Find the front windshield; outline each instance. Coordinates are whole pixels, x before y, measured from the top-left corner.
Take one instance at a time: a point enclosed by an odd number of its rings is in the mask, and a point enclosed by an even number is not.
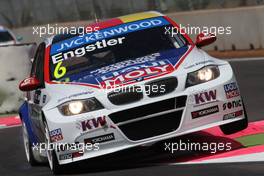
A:
[[[0,31],[0,42],[6,42],[14,40],[13,38],[8,31]]]
[[[146,56],[168,50],[173,49],[178,49],[187,45],[187,41],[182,35],[178,34],[173,37],[169,34],[165,34],[165,27],[171,27],[171,24],[168,24],[164,26],[155,27],[151,28],[128,33],[114,37],[101,40],[91,43],[80,46],[77,48],[71,49],[52,55],[50,61],[50,74],[51,80],[60,81],[75,81],[70,77],[74,76],[76,80],[76,75],[84,75],[81,73],[90,73],[97,69],[98,69],[123,62]],[[64,50],[67,45],[65,45],[63,49],[61,46],[60,50]]]

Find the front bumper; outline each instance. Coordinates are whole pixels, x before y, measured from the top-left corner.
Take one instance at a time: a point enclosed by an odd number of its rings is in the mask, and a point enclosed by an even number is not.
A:
[[[227,64],[219,66],[220,76],[216,79],[206,83],[184,89],[180,91],[176,90],[166,95],[156,98],[149,98],[144,101],[129,104],[129,105],[112,108],[108,108],[93,112],[77,115],[73,117],[66,117],[61,115],[57,108],[44,111],[50,131],[60,128],[63,138],[53,143],[71,143],[99,142],[96,147],[92,147],[92,149],[76,155],[76,152],[62,151],[56,152],[60,164],[65,164],[111,153],[137,146],[155,142],[178,136],[229,123],[245,118],[242,102],[239,92],[238,87],[235,90],[236,81],[231,66]],[[231,115],[236,112],[240,112],[237,117]],[[182,81],[186,79],[186,77],[182,77]]]

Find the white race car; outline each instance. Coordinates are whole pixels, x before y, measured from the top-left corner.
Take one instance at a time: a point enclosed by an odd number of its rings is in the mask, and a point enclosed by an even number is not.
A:
[[[236,80],[231,67],[228,62],[211,57],[199,48],[215,41],[216,37],[211,34],[199,34],[195,43],[185,34],[179,34],[171,35],[168,29],[178,29],[178,25],[168,17],[156,12],[146,12],[138,14],[129,15],[94,24],[96,30],[79,36],[73,35],[58,35],[48,39],[39,45],[32,67],[30,77],[22,81],[19,86],[21,91],[27,91],[26,101],[21,107],[19,112],[22,122],[24,141],[27,159],[32,165],[42,161],[47,157],[49,164],[54,173],[60,172],[63,165],[70,163],[111,153],[133,147],[152,143],[216,126],[220,126],[224,134],[231,134],[247,128],[247,116]]]
[[[18,40],[20,40],[23,38],[19,38],[17,39],[13,33],[11,32],[12,31],[2,26],[0,26],[0,46],[12,45],[20,43],[19,42]]]

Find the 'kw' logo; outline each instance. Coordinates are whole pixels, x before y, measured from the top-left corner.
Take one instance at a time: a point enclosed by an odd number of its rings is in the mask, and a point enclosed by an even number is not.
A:
[[[208,92],[204,92],[197,94],[195,94],[195,102],[197,105],[206,103],[211,101],[216,100],[216,90],[211,90]]]
[[[82,131],[85,131],[93,129],[100,127],[102,127],[106,125],[107,124],[106,119],[106,118],[104,115],[103,117],[99,117],[87,120],[81,122]]]

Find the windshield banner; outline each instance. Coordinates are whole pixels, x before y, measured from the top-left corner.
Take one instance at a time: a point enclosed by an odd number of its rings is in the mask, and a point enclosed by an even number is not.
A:
[[[168,25],[169,23],[167,20],[162,17],[156,17],[158,18],[153,18],[142,20],[137,21],[129,23],[125,23],[114,27],[104,29],[92,33],[88,33],[82,36],[79,36],[68,39],[61,42],[56,43],[51,46],[51,49],[50,54],[52,55],[75,48],[85,45],[93,43],[97,41],[122,35],[132,32],[134,32],[160,26]]]

